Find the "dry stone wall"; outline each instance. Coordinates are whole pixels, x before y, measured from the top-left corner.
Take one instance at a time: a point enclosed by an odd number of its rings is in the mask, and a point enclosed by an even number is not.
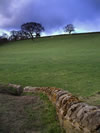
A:
[[[36,92],[34,91],[42,92],[48,95],[49,98],[53,104],[55,104],[57,112],[57,113],[61,126],[63,126],[66,131],[66,133],[100,133],[100,110],[99,108],[95,106],[91,106],[81,101],[76,97],[74,96],[70,93],[59,88],[40,87],[39,87],[25,87],[24,90],[24,92]]]
[[[95,106],[91,106],[81,101],[76,97],[72,95],[72,94],[67,91],[65,91],[59,88],[47,87],[32,87],[28,86],[23,88],[24,92],[41,92],[47,94],[49,98],[52,103],[55,104],[56,109],[57,113],[61,126],[65,128],[66,133],[100,133],[100,108],[99,108]],[[10,84],[10,86],[14,86],[12,85]],[[15,84],[14,87],[16,87]],[[18,85],[17,88],[18,90]]]

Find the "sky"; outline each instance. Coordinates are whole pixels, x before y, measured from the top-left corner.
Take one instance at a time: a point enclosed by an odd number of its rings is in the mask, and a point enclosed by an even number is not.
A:
[[[36,22],[40,23],[44,26],[45,30],[45,31],[44,35],[59,34],[65,33],[63,31],[64,26],[65,26],[70,23],[74,25],[76,31],[74,32],[87,32],[100,31],[100,0],[18,0],[0,0],[0,33],[6,32],[7,33],[11,30],[19,30],[21,25],[24,23],[29,22]]]

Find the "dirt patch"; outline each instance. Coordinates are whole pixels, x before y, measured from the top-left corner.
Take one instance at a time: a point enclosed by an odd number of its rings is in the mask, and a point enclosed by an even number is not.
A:
[[[44,94],[30,93],[25,93],[24,96],[16,96],[4,94],[0,94],[0,133],[64,133],[63,129],[61,128],[56,114],[56,110],[52,104],[49,100]]]
[[[40,112],[38,112],[39,114],[37,118],[37,110],[41,110],[41,107],[42,109],[44,105],[43,101],[41,101],[38,97],[34,96],[35,97],[27,96],[23,96],[19,97],[7,95],[0,94],[0,132],[5,133],[14,133],[12,132],[16,133],[20,132],[21,133],[39,133],[41,128],[41,126],[43,126],[40,119],[41,119],[40,116],[41,116]],[[34,115],[34,119],[30,120],[31,115]],[[31,120],[31,124],[30,122]]]
[[[20,96],[22,97],[8,95],[0,94],[0,133],[38,133],[42,132],[43,128],[45,128],[45,125],[43,125],[42,118],[44,106],[45,106],[43,101],[38,97],[34,95],[35,96]]]

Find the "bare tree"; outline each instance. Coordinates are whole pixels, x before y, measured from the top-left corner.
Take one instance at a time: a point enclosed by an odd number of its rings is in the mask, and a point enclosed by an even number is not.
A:
[[[24,31],[20,30],[18,31],[17,32],[17,39],[19,40],[28,39],[28,33]]]
[[[25,33],[29,34],[30,38],[34,39],[32,38],[34,38],[33,34],[35,33],[36,34],[40,34],[40,32],[44,31],[44,27],[40,24],[35,22],[28,22],[30,23],[26,23],[22,25],[21,26],[22,31],[27,32]]]
[[[43,26],[41,25],[42,24],[36,23],[34,31],[35,31],[36,37],[40,37],[40,33],[45,30]]]
[[[14,41],[18,40],[21,40],[30,38],[29,35],[30,34],[25,31],[20,30],[18,31],[13,30],[12,32],[11,30],[11,36],[10,34],[9,40],[16,40]]]
[[[29,33],[25,31],[21,31],[22,35],[22,39],[29,39],[30,38],[30,34]]]
[[[73,25],[74,24],[68,24],[68,25],[64,27],[64,31],[66,32],[70,32],[68,33],[71,34],[71,32],[75,31],[75,29]]]
[[[18,31],[13,30],[12,32],[11,30],[11,37],[10,35],[11,40],[16,40],[14,41],[18,40]]]
[[[8,34],[7,33],[3,33],[2,36],[2,38],[6,38],[7,39],[8,38]]]
[[[8,35],[5,33],[3,33],[0,37],[0,44],[2,44],[8,42]]]

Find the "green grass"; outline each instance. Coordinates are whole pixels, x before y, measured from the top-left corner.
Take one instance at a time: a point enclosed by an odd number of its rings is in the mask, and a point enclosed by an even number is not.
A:
[[[49,86],[60,87],[71,92],[76,95],[85,96],[85,97],[90,96],[96,93],[100,90],[100,34],[94,34],[96,33],[92,34],[74,35],[65,36],[67,35],[45,38],[35,39],[34,41],[30,40],[12,42],[7,45],[4,45],[0,46],[0,83],[11,83],[20,84],[24,86],[28,85],[35,86]]]
[[[46,95],[41,93],[36,93],[34,94],[30,92],[31,93],[24,93],[24,95],[29,96],[39,96],[40,98],[40,100],[42,100],[44,104],[45,105],[40,108],[36,110],[38,111],[34,110],[33,109],[31,105],[30,104],[30,108],[25,108],[25,112],[26,111],[28,115],[26,116],[28,116],[27,119],[29,122],[27,122],[27,126],[28,128],[32,128],[33,126],[33,122],[30,122],[34,120],[35,121],[39,120],[37,121],[41,123],[36,124],[38,123],[36,122],[35,124],[34,122],[34,127],[39,129],[39,128],[41,129],[41,133],[65,133],[64,129],[61,128],[59,123],[58,120],[55,107],[53,107],[55,106],[51,104],[53,103],[51,103]],[[38,126],[40,125],[41,127]]]

